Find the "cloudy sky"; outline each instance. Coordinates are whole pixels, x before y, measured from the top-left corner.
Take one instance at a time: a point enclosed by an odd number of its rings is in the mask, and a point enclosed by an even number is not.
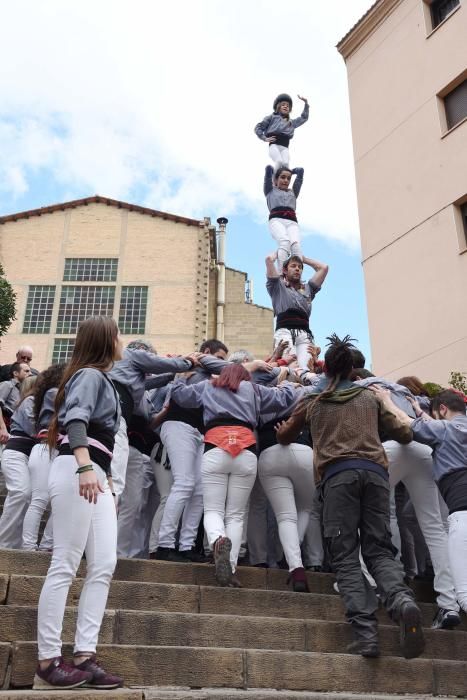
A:
[[[297,131],[291,146],[292,164],[305,167],[305,180],[298,208],[306,255],[324,258],[332,266],[329,279],[315,305],[313,326],[321,340],[333,330],[353,333],[369,353],[362,277],[345,64],[334,46],[368,8],[372,0],[296,0],[292,4],[277,0],[240,0],[230,3],[220,0],[82,0],[74,2],[59,0],[24,0],[20,3],[2,3],[2,41],[0,47],[0,214],[4,214],[97,193],[189,217],[229,217],[227,264],[245,271],[254,279],[254,299],[259,304],[269,303],[263,287],[264,255],[272,249],[262,188],[262,174],[267,161],[267,147],[253,135],[254,124],[271,111],[272,99],[281,91],[308,96],[311,108],[310,121]],[[301,103],[295,98],[294,113],[299,114]]]

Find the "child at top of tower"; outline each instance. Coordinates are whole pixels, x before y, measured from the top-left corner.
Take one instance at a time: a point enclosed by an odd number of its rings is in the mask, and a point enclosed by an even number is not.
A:
[[[293,254],[302,258],[300,229],[297,222],[296,211],[296,199],[300,192],[303,181],[304,169],[298,168],[290,169],[282,164],[274,173],[273,167],[269,165],[265,168],[264,185],[263,189],[269,210],[269,229],[272,236],[278,244],[277,259],[278,270],[281,275],[284,262]],[[288,188],[294,175],[295,177],[292,188]]]
[[[274,112],[266,117],[255,126],[255,133],[260,139],[269,143],[269,154],[275,165],[276,170],[281,165],[289,165],[289,143],[294,134],[295,129],[303,124],[308,120],[309,112],[309,105],[307,99],[299,95],[298,98],[304,102],[304,108],[301,116],[294,119],[289,118],[293,103],[292,99],[288,94],[282,93],[275,98],[273,106]]]

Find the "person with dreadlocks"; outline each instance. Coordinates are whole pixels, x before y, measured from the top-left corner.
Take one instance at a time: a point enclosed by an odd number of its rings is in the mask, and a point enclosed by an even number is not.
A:
[[[352,340],[348,335],[342,340],[333,333],[325,356],[326,376],[317,386],[315,394],[310,394],[302,400],[286,423],[278,427],[277,438],[281,444],[291,444],[305,425],[309,425],[313,443],[315,482],[319,485],[323,502],[323,529],[330,560],[353,632],[354,640],[348,647],[349,652],[368,657],[379,657],[378,631],[376,615],[378,604],[375,593],[363,575],[359,559],[360,550],[370,573],[376,581],[381,598],[389,614],[400,626],[401,651],[405,658],[419,657],[424,648],[421,613],[414,600],[413,593],[405,584],[402,565],[396,561],[389,528],[389,489],[387,460],[379,435],[379,428],[402,444],[412,439],[411,430],[370,391],[348,380],[353,368],[352,353]]]
[[[276,269],[275,264],[277,253],[266,256],[266,268],[267,278],[266,287],[271,299],[276,321],[276,330],[274,336],[274,349],[278,346],[281,341],[287,341],[287,348],[284,355],[296,355],[299,366],[304,370],[308,370],[308,362],[310,358],[308,348],[314,337],[309,326],[313,298],[320,291],[328,273],[328,265],[310,258],[293,255],[284,262],[281,275]],[[314,269],[315,273],[308,282],[303,283],[301,278],[304,264],[308,265]]]

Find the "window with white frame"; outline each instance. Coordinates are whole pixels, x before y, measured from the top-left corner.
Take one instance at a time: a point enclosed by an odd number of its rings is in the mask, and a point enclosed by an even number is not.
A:
[[[137,334],[145,332],[148,292],[148,286],[123,286],[121,289],[121,294],[119,316],[119,328],[122,334]]]
[[[28,295],[23,327],[23,333],[38,334],[49,333],[51,324],[55,294],[56,285],[30,285],[28,291]]]
[[[118,266],[118,258],[65,258],[64,281],[92,281],[109,282],[116,281]]]
[[[54,342],[53,352],[52,357],[52,364],[56,364],[66,362],[70,359],[74,348],[75,342],[74,338],[70,339],[66,338],[56,338]]]
[[[99,315],[107,316],[111,317],[113,315],[115,296],[115,286],[69,286],[63,286],[61,292],[56,331],[59,334],[67,334],[76,333],[79,323],[90,316]]]

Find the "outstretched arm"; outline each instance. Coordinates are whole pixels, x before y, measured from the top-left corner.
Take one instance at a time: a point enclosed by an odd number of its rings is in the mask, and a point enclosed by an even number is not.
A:
[[[272,191],[273,187],[273,173],[274,171],[272,166],[268,165],[265,169],[264,181],[263,190],[265,197]]]
[[[292,120],[292,124],[294,128],[296,128],[304,124],[308,120],[309,114],[309,104],[307,98],[297,95],[299,99],[305,103],[301,116],[297,118]]]
[[[329,268],[327,264],[322,263],[316,260],[303,256],[303,263],[308,265],[312,267],[315,271],[315,273],[309,282],[318,287],[322,286],[328,273]]]
[[[294,168],[291,173],[296,176],[292,188],[296,198],[297,196],[298,198],[303,183],[304,169],[302,168]]]
[[[266,264],[266,271],[268,280],[272,279],[276,279],[280,276],[276,268],[275,263],[277,259],[277,252],[267,255],[265,260]]]

